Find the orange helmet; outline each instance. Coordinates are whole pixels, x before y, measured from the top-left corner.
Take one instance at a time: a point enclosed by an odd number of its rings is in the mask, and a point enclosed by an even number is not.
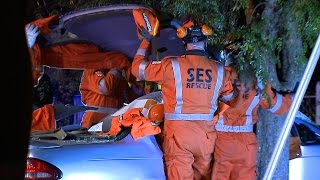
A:
[[[159,21],[156,15],[152,10],[144,9],[134,9],[133,12],[133,17],[139,31],[141,31],[140,27],[141,28],[142,27],[148,31],[151,36],[158,36],[159,34]]]
[[[207,25],[203,25],[193,20],[187,20],[182,26],[177,28],[177,36],[182,39],[186,42],[197,42],[205,40],[207,37],[208,36],[213,34],[213,30]]]
[[[151,121],[157,123],[159,123],[163,121],[164,119],[164,105],[162,104],[155,104],[151,106],[148,111],[147,118]]]

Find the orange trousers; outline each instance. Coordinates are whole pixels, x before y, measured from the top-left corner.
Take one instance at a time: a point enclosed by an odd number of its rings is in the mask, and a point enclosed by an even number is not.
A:
[[[200,180],[211,179],[212,166],[213,152],[216,138],[216,134],[213,121],[183,121],[179,120],[175,121],[171,120],[164,120],[163,134],[164,136],[162,149],[163,148],[166,171],[167,180]]]
[[[251,132],[247,133],[223,132],[217,132],[217,137],[215,147],[214,157],[213,174],[213,180],[256,180],[256,170],[257,148],[258,148],[257,139],[255,133]]]

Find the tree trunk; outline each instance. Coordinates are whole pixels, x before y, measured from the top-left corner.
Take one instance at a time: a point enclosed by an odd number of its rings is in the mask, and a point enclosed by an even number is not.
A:
[[[287,113],[282,116],[277,116],[261,108],[260,107],[259,111],[259,120],[257,124],[258,149],[258,154],[257,158],[258,158],[257,166],[258,172],[258,176],[257,180],[261,180],[264,176],[269,163],[276,144],[279,138],[280,133],[282,130]],[[284,180],[288,179],[289,169],[289,138],[288,138],[281,154],[280,155],[276,168],[273,174],[273,180]]]

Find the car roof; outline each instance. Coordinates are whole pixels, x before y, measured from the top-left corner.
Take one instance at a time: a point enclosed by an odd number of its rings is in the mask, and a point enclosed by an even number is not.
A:
[[[133,9],[141,9],[152,10],[148,7],[134,4],[127,4],[125,5],[111,5],[76,11],[68,13],[60,17],[59,27],[64,28],[68,31],[76,35],[82,39],[85,39],[98,45],[103,49],[107,51],[119,51],[125,54],[132,60],[141,42],[137,35],[137,27],[134,20],[132,12]],[[150,59],[155,60],[159,60],[168,55],[172,56],[181,55],[185,50],[181,39],[176,36],[176,28],[169,26],[160,26],[160,36],[155,38],[153,45],[155,47],[151,56]]]

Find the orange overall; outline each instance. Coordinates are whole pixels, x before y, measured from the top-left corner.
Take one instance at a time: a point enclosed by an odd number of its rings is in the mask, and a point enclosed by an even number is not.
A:
[[[240,84],[240,92],[236,100],[231,103],[229,108],[220,117],[215,127],[217,132],[217,136],[214,155],[213,178],[215,180],[254,180],[256,177],[256,160],[258,144],[257,143],[256,135],[253,131],[253,127],[256,123],[258,119],[257,113],[259,106],[273,113],[281,115],[285,113],[290,107],[292,100],[290,95],[281,95],[272,91],[270,83],[267,86],[266,92],[272,102],[268,102],[268,98],[264,96],[255,88],[245,88],[241,82]]]
[[[82,101],[85,105],[90,106],[101,108],[114,108],[118,109],[122,107],[123,103],[127,103],[128,89],[129,88],[127,82],[118,70],[109,71],[107,70],[96,70],[88,69],[84,70],[80,86],[80,90]],[[94,125],[100,122],[109,113],[105,112],[94,112],[86,111],[83,116],[81,124],[84,127],[89,128]]]
[[[54,114],[54,108],[52,104],[47,104],[42,107],[37,109],[32,112],[32,120],[31,131],[40,130],[52,130],[56,128],[56,124]]]
[[[152,81],[161,85],[163,98],[165,118],[163,131],[164,135],[163,148],[166,167],[167,179],[171,180],[181,180],[210,179],[211,173],[211,165],[216,135],[214,128],[213,116],[217,108],[217,101],[219,98],[226,101],[230,100],[233,95],[233,88],[231,82],[224,72],[223,66],[215,62],[204,55],[196,55],[188,54],[188,50],[183,56],[166,57],[159,61],[148,61],[147,58],[151,44],[147,41],[143,40],[134,58],[132,65],[132,74],[141,80]]]

